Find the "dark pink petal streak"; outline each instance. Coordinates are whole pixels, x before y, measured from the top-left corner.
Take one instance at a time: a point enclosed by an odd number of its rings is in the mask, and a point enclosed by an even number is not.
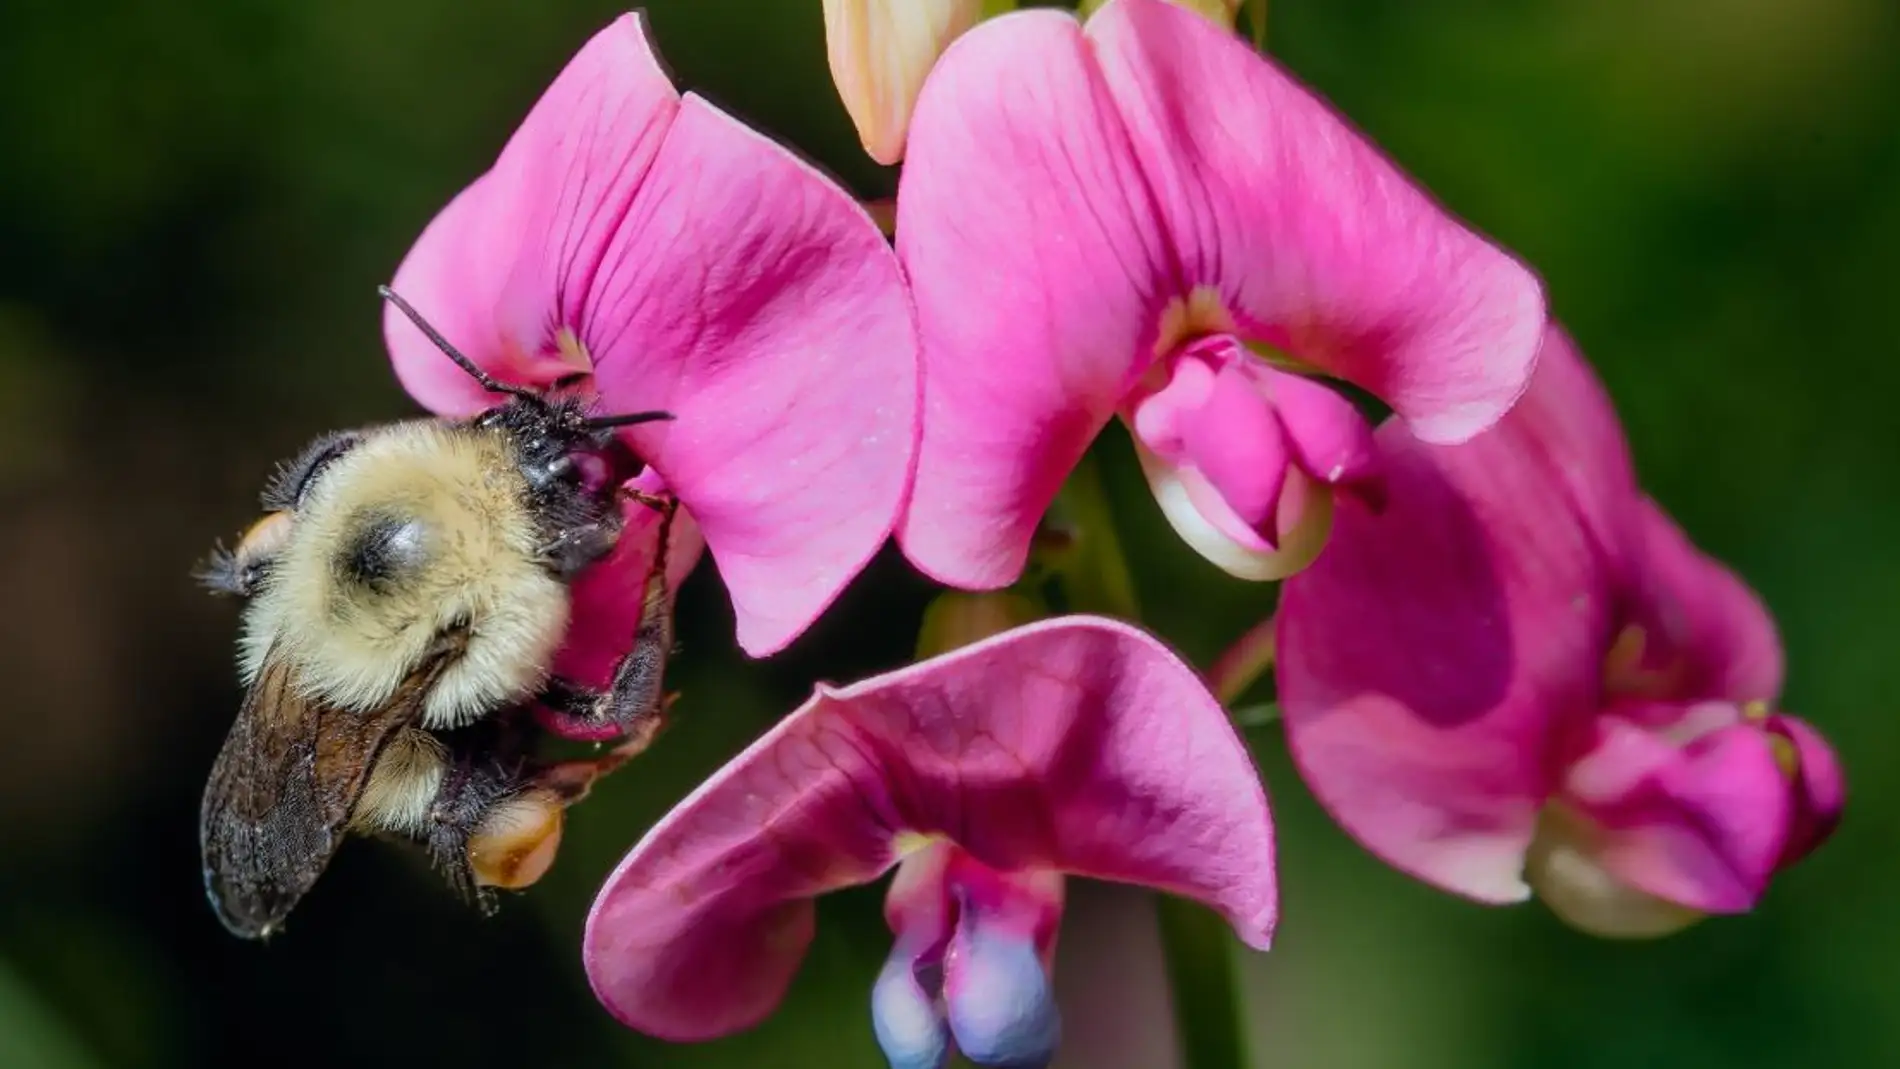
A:
[[[639,843],[608,880],[589,918],[583,954],[595,991],[620,1020],[652,1035],[683,1040],[723,1035],[755,1024],[777,1006],[813,934],[812,895],[877,878],[928,836],[950,838],[980,864],[999,871],[1055,870],[1151,886],[1196,898],[1223,912],[1247,943],[1265,947],[1277,916],[1271,823],[1257,771],[1224,712],[1189,668],[1146,634],[1114,621],[1074,616],[1030,625],[909,668],[841,689],[823,689],[679,805]]]

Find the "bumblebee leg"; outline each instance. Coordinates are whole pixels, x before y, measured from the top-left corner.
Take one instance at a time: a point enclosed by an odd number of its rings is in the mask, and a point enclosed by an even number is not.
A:
[[[542,547],[541,554],[550,570],[562,580],[570,580],[583,570],[611,553],[618,543],[623,528],[617,518],[570,528],[562,531]]]
[[[475,906],[484,916],[493,914],[497,907],[494,894],[477,880],[469,854],[470,838],[492,810],[515,794],[523,777],[521,761],[483,755],[479,750],[457,756],[447,771],[429,812],[429,822],[419,836],[435,866],[458,895]]]
[[[595,724],[612,724],[621,734],[649,741],[663,725],[668,702],[663,690],[664,672],[674,641],[672,610],[667,591],[667,548],[676,504],[668,499],[651,499],[643,493],[636,498],[655,505],[662,513],[656,553],[646,578],[641,615],[630,650],[616,666],[609,689],[598,692],[558,678],[550,680],[541,700],[554,710]]]

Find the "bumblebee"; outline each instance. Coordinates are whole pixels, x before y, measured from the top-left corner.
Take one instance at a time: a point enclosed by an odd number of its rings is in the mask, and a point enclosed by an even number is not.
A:
[[[594,417],[579,399],[499,383],[459,352],[401,298],[384,288],[381,292],[484,388],[506,399],[469,419],[419,419],[324,435],[279,469],[261,495],[265,514],[229,552],[218,548],[198,574],[206,588],[244,599],[239,658],[244,700],[211,772],[201,808],[200,835],[207,895],[222,924],[243,938],[273,935],[351,832],[397,836],[424,846],[456,887],[474,891],[531,884],[551,862],[563,812],[598,776],[644,748],[664,716],[662,678],[673,635],[664,560],[674,501],[633,494],[662,513],[659,548],[646,582],[641,620],[607,689],[591,689],[549,674],[568,629],[573,581],[614,549],[622,532],[621,487],[641,466],[614,430],[672,416],[658,411]],[[549,764],[529,754],[538,731],[527,707],[534,703],[614,729],[628,741],[601,759]]]

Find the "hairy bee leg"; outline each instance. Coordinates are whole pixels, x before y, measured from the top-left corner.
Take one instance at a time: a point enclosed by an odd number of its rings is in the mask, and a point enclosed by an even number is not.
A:
[[[436,868],[459,896],[473,904],[484,915],[492,915],[497,909],[494,893],[483,886],[469,857],[471,839],[488,815],[518,792],[521,775],[515,762],[491,760],[477,763],[458,763],[450,768],[429,811],[429,823],[419,837]]]
[[[645,751],[657,733],[657,726],[655,730],[624,738],[606,752],[595,757],[562,761],[540,765],[530,778],[532,785],[550,791],[564,806],[571,806],[585,799],[595,783]],[[667,710],[678,697],[678,693],[668,693],[662,701]],[[664,715],[650,721],[658,726],[666,719]]]
[[[557,677],[549,681],[541,700],[556,711],[598,724],[611,724],[625,735],[648,743],[663,725],[668,702],[663,688],[665,668],[674,644],[672,609],[667,590],[667,566],[670,529],[678,503],[629,490],[628,495],[659,510],[662,515],[655,554],[645,581],[641,616],[630,650],[617,665],[609,688],[603,692],[582,687]]]

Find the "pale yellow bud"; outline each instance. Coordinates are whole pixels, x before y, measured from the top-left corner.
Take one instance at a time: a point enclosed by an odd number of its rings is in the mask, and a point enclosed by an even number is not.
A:
[[[901,161],[912,111],[931,67],[954,39],[975,25],[982,13],[982,0],[824,0],[829,66],[842,99],[857,128],[867,153],[883,165]]]
[[[1244,0],[1168,0],[1176,5],[1196,12],[1226,29],[1233,29]],[[1084,16],[1091,14],[1108,0],[1086,0],[1079,8]]]

